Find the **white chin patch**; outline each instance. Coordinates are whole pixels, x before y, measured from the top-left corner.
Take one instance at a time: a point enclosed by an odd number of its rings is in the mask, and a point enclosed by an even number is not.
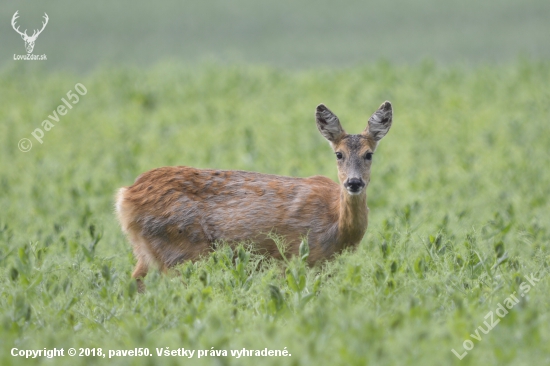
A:
[[[363,190],[362,189],[358,191],[352,191],[348,189],[347,190],[350,195],[357,195],[361,194]]]

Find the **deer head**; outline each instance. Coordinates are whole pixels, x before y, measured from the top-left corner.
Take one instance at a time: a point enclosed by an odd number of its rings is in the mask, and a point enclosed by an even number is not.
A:
[[[12,19],[11,23],[14,30],[19,34],[20,34],[25,43],[25,47],[28,54],[32,53],[35,43],[37,38],[47,25],[49,19],[46,12],[44,16],[45,21],[43,23],[42,29],[38,30],[34,30],[32,35],[30,36],[27,35],[26,30],[23,32],[19,31],[19,25],[16,29],[16,19],[19,18],[17,10]]]
[[[338,117],[323,104],[318,106],[316,112],[316,118],[317,126],[322,135],[329,141],[336,155],[338,170],[338,176],[345,192],[352,196],[359,195],[364,192],[370,180],[370,169],[374,152],[380,139],[385,136],[392,124],[392,107],[390,102],[386,101],[379,108],[368,120],[368,124],[364,131],[360,134],[347,134],[341,125]]]

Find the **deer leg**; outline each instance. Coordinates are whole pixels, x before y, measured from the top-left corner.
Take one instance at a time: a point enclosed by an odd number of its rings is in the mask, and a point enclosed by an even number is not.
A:
[[[143,293],[145,290],[145,286],[143,282],[143,279],[147,274],[149,270],[149,267],[153,259],[153,257],[149,247],[149,242],[144,238],[135,230],[130,230],[129,234],[129,238],[133,248],[134,255],[137,260],[137,263],[132,274],[132,278],[136,279],[137,289],[139,293]]]
[[[143,293],[145,290],[145,286],[143,282],[143,278],[145,277],[148,272],[149,267],[147,263],[143,258],[139,258],[133,273],[132,272],[132,276],[136,281],[137,285],[137,289],[139,293]]]

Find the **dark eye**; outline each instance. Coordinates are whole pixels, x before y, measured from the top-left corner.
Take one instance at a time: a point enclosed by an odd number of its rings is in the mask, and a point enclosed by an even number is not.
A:
[[[340,152],[336,152],[336,156],[338,160],[341,160],[343,158],[343,154]]]
[[[365,155],[365,159],[368,160],[372,160],[373,153],[369,152],[368,151]]]

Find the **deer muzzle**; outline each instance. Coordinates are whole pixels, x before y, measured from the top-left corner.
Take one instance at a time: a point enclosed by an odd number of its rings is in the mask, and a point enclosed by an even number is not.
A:
[[[366,185],[363,179],[359,178],[349,178],[344,182],[344,186],[347,190],[350,195],[353,195],[360,194],[365,187]]]

